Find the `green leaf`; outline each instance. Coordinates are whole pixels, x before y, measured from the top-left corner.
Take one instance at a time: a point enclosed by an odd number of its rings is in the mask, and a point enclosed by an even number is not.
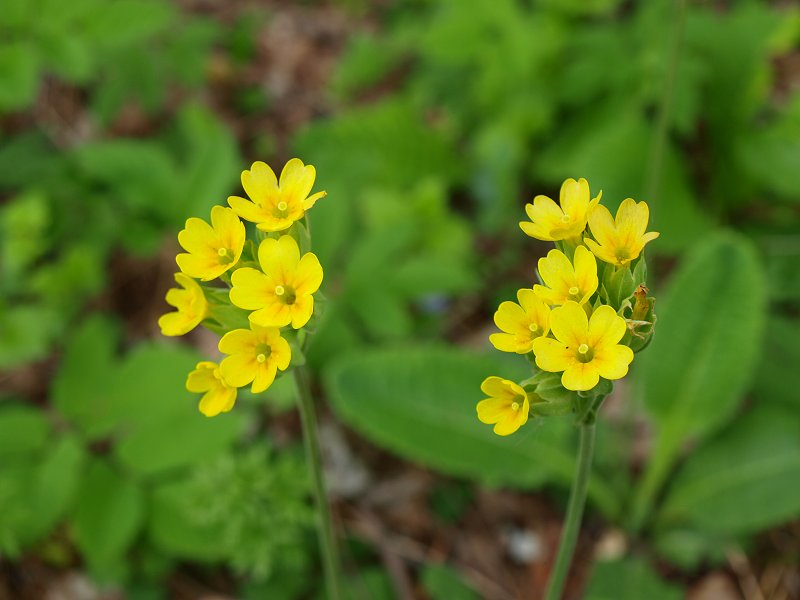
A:
[[[431,564],[425,566],[421,574],[421,583],[432,600],[479,600],[478,594],[470,587],[465,584],[459,574],[451,568],[444,565],[437,565]]]
[[[113,389],[112,385],[115,347],[117,343],[117,329],[115,324],[105,317],[95,316],[86,320],[70,339],[62,357],[52,388],[53,403],[62,415],[74,423],[90,440],[108,434],[117,421],[113,406],[107,399],[108,392]]]
[[[663,484],[686,442],[704,438],[720,428],[728,421],[741,401],[760,351],[766,297],[765,284],[758,259],[749,243],[734,234],[720,233],[704,241],[692,251],[671,282],[670,289],[659,310],[659,319],[653,342],[643,355],[639,372],[638,387],[658,430],[657,441],[638,494],[634,519],[641,521],[649,511],[654,497]]]
[[[50,434],[50,426],[42,411],[34,407],[21,404],[0,407],[0,459],[35,453],[45,445]]]
[[[4,42],[0,49],[0,114],[5,111],[21,109],[33,103],[39,84],[39,62],[36,48],[31,44],[23,42]]]
[[[599,562],[595,566],[583,597],[584,600],[679,600],[684,597],[684,592],[680,587],[662,580],[641,558],[627,558],[611,562]]]
[[[526,488],[537,487],[549,481],[569,482],[573,474],[574,457],[572,428],[568,419],[531,420],[523,429],[512,436],[504,437],[495,435],[490,427],[478,421],[474,408],[482,396],[480,385],[484,377],[494,374],[525,376],[520,368],[510,368],[502,358],[483,357],[448,348],[409,348],[375,351],[369,354],[348,356],[334,364],[325,375],[326,389],[339,417],[375,443],[406,458],[448,474],[476,479],[491,485],[509,485]],[[605,513],[614,512],[616,503],[612,491],[601,481],[594,480],[590,493]]]
[[[785,403],[800,409],[800,369],[796,368],[800,363],[800,321],[776,315],[772,315],[767,324],[764,347],[753,387],[753,394],[766,404]]]
[[[743,417],[730,428],[693,452],[672,480],[659,517],[660,522],[670,526],[688,523],[707,531],[735,534],[755,532],[794,518],[800,513],[800,418],[794,410],[773,408],[764,406]]]
[[[105,461],[97,459],[90,465],[81,487],[73,517],[73,532],[76,545],[88,562],[90,568],[99,579],[112,579],[117,577],[121,568],[124,564],[124,557],[140,529],[144,508],[144,501],[142,492],[138,486],[118,473]]]

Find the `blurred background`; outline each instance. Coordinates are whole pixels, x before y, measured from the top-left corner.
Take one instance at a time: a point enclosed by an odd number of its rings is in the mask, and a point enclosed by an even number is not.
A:
[[[656,338],[603,409],[588,507],[567,597],[595,600],[784,600],[800,597],[800,34],[800,8],[792,1],[476,0],[305,0],[3,0],[0,9],[0,599],[40,600],[239,598],[297,600],[323,597],[309,491],[291,378],[280,379],[262,398],[243,394],[231,414],[206,420],[182,384],[198,359],[216,356],[216,337],[201,330],[177,341],[161,338],[156,323],[175,270],[176,234],[186,220],[240,192],[239,173],[257,159],[279,168],[293,155],[317,167],[317,189],[329,192],[311,213],[315,249],[325,268],[326,311],[310,351],[333,505],[353,599],[537,600],[553,562],[575,454],[575,432],[568,418],[529,423],[518,435],[502,440],[474,417],[480,382],[487,374],[524,378],[525,359],[492,351],[487,342],[496,305],[533,283],[535,262],[550,248],[519,231],[524,205],[540,192],[556,198],[563,178],[584,176],[613,210],[625,196],[648,201],[659,239],[648,247],[650,286],[658,297]]]

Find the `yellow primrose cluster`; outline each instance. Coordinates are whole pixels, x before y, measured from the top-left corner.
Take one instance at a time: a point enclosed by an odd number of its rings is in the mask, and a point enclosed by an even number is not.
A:
[[[158,322],[164,336],[182,336],[202,324],[221,336],[217,349],[226,357],[219,364],[202,360],[188,376],[186,386],[189,391],[202,394],[198,409],[205,415],[212,416],[231,410],[235,403],[238,388],[250,385],[253,393],[265,392],[280,372],[286,371],[305,338],[305,329],[314,313],[314,297],[323,281],[323,270],[316,255],[307,251],[310,244],[306,213],[325,192],[310,195],[316,176],[315,168],[294,157],[284,166],[279,179],[266,163],[256,162],[241,174],[242,185],[249,199],[233,196],[228,198],[229,207],[213,206],[209,223],[199,218],[189,218],[177,238],[184,251],[175,258],[180,271],[174,279],[181,286],[167,291],[166,302],[177,310],[163,315]],[[248,240],[245,220],[254,224],[252,240]]]
[[[543,416],[573,412],[582,420],[592,413],[610,390],[609,382],[624,378],[635,353],[643,349],[652,337],[655,321],[653,298],[648,298],[645,283],[647,270],[643,252],[645,245],[660,234],[648,231],[649,209],[646,203],[627,198],[621,203],[615,217],[600,203],[602,192],[592,199],[586,179],[568,179],[561,186],[559,204],[540,194],[525,209],[530,220],[519,223],[523,232],[536,239],[555,242],[556,247],[538,261],[538,283],[517,292],[517,302],[503,301],[494,315],[494,322],[501,331],[490,336],[491,344],[499,350],[528,356],[535,374],[521,384],[492,375],[483,382],[481,390],[487,397],[477,404],[478,420],[493,425],[496,435],[510,435],[526,423],[530,415]]]

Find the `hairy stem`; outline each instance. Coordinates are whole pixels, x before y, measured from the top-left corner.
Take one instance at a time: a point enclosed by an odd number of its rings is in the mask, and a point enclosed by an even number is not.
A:
[[[341,579],[341,565],[329,507],[323,473],[323,467],[321,458],[315,409],[310,389],[308,374],[304,366],[294,367],[294,375],[298,392],[299,405],[304,435],[303,435],[306,452],[312,475],[313,490],[318,510],[318,539],[323,562],[327,590],[329,600],[344,600]]]
[[[594,419],[588,419],[580,425],[580,436],[579,451],[575,477],[571,491],[564,526],[562,530],[557,557],[548,582],[545,600],[560,600],[576,545],[587,495],[588,484],[591,470],[595,432],[595,426]]]

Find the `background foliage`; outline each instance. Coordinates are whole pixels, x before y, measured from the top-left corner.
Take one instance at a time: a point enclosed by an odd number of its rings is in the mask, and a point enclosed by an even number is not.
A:
[[[517,230],[523,205],[535,193],[554,194],[563,178],[585,176],[612,208],[627,196],[649,201],[659,239],[649,249],[658,301],[658,334],[617,397],[624,408],[601,419],[595,477],[589,490],[595,520],[624,531],[640,550],[596,565],[585,584],[585,598],[676,598],[704,570],[724,567],[732,551],[754,552],[768,532],[800,517],[800,383],[797,379],[800,292],[800,11],[780,3],[744,0],[721,3],[423,0],[399,5],[309,2],[287,8],[268,2],[254,9],[204,10],[197,3],[160,0],[5,0],[0,15],[0,518],[0,554],[19,562],[32,555],[60,569],[80,564],[100,583],[122,585],[134,597],[165,597],[164,581],[186,562],[234,574],[227,585],[248,597],[307,598],[321,593],[311,583],[317,566],[305,472],[296,437],[274,436],[274,423],[292,417],[293,388],[283,385],[259,399],[245,397],[225,418],[202,420],[182,380],[201,352],[159,339],[153,324],[171,273],[175,231],[238,189],[236,174],[254,159],[279,163],[293,154],[318,167],[318,187],[330,193],[312,212],[314,247],[326,269],[327,305],[308,357],[336,419],[376,447],[459,481],[469,490],[506,487],[560,502],[571,478],[575,438],[568,419],[531,424],[513,439],[499,439],[473,417],[479,382],[490,372],[521,378],[517,363],[486,354],[491,313],[519,287],[532,285],[534,260],[545,250]],[[262,56],[272,36],[285,41],[286,12],[305,23],[319,10],[349,23],[312,111],[287,122],[273,74],[281,56]],[[348,549],[355,563],[354,597],[392,598],[392,581],[352,531]],[[478,598],[457,570],[441,564],[419,564],[416,588],[431,598]],[[314,56],[294,73],[296,87],[322,59]],[[796,566],[797,556],[769,548],[770,560]],[[471,491],[451,518],[462,519],[471,503]],[[647,451],[632,452],[646,430]]]

